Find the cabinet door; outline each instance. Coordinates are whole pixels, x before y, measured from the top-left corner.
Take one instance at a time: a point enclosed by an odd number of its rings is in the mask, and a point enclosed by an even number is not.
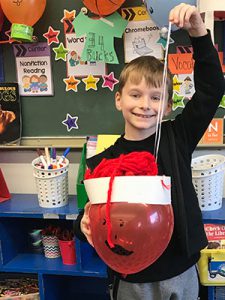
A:
[[[108,284],[107,279],[103,278],[89,277],[81,276],[83,277],[60,275],[43,275],[43,280],[44,300],[60,300],[65,299],[88,300],[108,300],[110,299],[108,291]]]

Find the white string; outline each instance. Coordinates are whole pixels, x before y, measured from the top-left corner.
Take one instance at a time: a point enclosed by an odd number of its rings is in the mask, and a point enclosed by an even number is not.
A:
[[[166,45],[165,50],[164,68],[163,71],[162,88],[163,90],[160,96],[160,102],[158,114],[157,119],[156,128],[156,132],[154,150],[154,155],[157,162],[158,156],[159,147],[161,135],[161,124],[162,122],[164,109],[166,101],[167,83],[167,77],[168,57],[168,52],[170,40],[171,30],[171,22],[169,22],[168,32]]]

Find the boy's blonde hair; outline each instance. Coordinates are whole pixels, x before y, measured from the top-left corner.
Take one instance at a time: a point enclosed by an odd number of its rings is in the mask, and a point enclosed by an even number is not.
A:
[[[122,93],[122,90],[126,83],[128,79],[135,84],[139,84],[144,76],[146,83],[149,87],[151,86],[157,88],[161,87],[162,84],[164,64],[156,58],[152,56],[142,56],[133,60],[126,65],[123,69],[120,75],[119,80],[118,92]],[[170,102],[172,100],[173,90],[173,81],[172,74],[168,71],[167,80],[168,98]]]

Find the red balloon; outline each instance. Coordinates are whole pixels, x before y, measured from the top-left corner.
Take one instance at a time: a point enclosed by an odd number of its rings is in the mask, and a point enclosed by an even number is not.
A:
[[[114,1],[108,0],[94,0],[96,1],[90,0],[83,0],[84,5],[93,13],[97,15],[103,16],[112,14],[114,12],[119,9],[121,5],[126,1],[124,0],[112,0]]]
[[[39,20],[43,13],[45,9],[46,4],[46,0],[16,0],[18,1],[12,0],[0,0],[1,2],[2,9],[5,15],[11,23],[25,24],[26,25],[32,26]]]
[[[144,269],[153,263],[159,258],[166,248],[170,240],[173,230],[174,223],[172,206],[170,204],[166,205],[118,202],[110,204],[110,217],[112,228],[111,236],[114,247],[110,248],[107,239],[106,210],[106,204],[92,204],[89,213],[92,236],[94,246],[98,254],[105,263],[112,269],[123,274],[129,274],[136,273]]]
[[[214,15],[217,20],[224,20],[225,18],[225,11],[216,11],[215,10]]]

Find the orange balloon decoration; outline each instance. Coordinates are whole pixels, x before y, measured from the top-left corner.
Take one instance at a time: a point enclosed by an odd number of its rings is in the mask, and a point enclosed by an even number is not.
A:
[[[39,20],[43,13],[45,9],[46,5],[46,0],[0,0],[1,2],[2,9],[4,13],[7,18],[12,24],[11,33],[11,37],[15,39],[27,41],[32,41],[33,30],[32,26]]]
[[[4,15],[0,4],[0,30],[1,32],[4,20]]]
[[[121,5],[126,1],[124,0],[87,0],[83,0],[84,5],[93,13],[97,15],[103,16],[112,14],[114,12],[119,9]]]

